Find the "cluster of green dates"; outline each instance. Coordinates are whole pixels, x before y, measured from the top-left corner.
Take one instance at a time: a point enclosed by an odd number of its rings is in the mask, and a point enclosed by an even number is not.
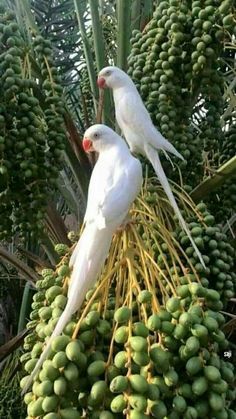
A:
[[[131,40],[132,46],[130,55],[128,60],[129,66],[128,72],[134,81],[155,124],[163,135],[172,142],[185,158],[185,162],[178,162],[183,171],[184,182],[192,186],[196,185],[201,179],[203,174],[202,150],[208,151],[208,158],[213,159],[221,146],[224,135],[221,126],[221,117],[224,111],[224,73],[227,62],[231,62],[234,55],[232,38],[235,34],[234,7],[233,0],[196,0],[192,1],[160,0],[157,6],[152,19],[147,25],[142,32],[135,30]],[[230,47],[225,54],[224,47],[226,42]]]
[[[215,194],[211,194],[209,198],[209,207],[213,212],[215,208],[217,208],[216,215],[216,219],[220,224],[222,221],[226,222],[231,217],[235,214],[236,208],[236,176],[232,175],[231,177],[227,179],[221,187],[217,189]],[[220,154],[219,158],[219,162],[221,165],[225,163],[236,155],[236,127],[232,124],[229,129],[225,134],[224,140],[222,145]]]
[[[91,90],[89,78],[88,73],[86,68],[81,68],[80,72],[79,73],[79,79],[80,83],[79,86],[80,92],[79,90],[79,95],[82,99],[78,101],[78,106],[81,112],[81,128],[80,126],[81,131],[85,131],[87,125],[88,127],[88,121],[93,121],[95,117],[94,112],[94,108],[93,95],[91,94]],[[73,112],[73,108],[72,106],[72,110]]]
[[[221,299],[215,306],[216,309],[221,310],[226,303],[235,295],[236,284],[235,261],[235,249],[229,242],[227,235],[222,232],[222,228],[216,224],[215,217],[208,211],[206,206],[203,202],[196,206],[201,215],[203,223],[200,223],[197,219],[188,224],[190,229],[191,234],[195,242],[202,254],[206,266],[205,270],[200,263],[194,250],[186,235],[179,228],[176,233],[176,238],[180,243],[185,252],[188,257],[188,261],[196,271],[201,279],[201,283],[206,287],[211,287],[215,289],[219,292]]]
[[[190,232],[196,245],[200,251],[206,266],[206,270],[202,265],[186,233],[177,225],[171,235],[181,247],[184,254],[184,263],[187,265],[193,281],[195,280],[196,274],[200,277],[201,282],[204,287],[211,287],[217,290],[220,296],[220,300],[214,304],[214,308],[219,310],[223,309],[229,300],[234,297],[236,288],[235,257],[235,249],[230,243],[226,234],[222,232],[222,228],[216,222],[215,218],[211,213],[202,201],[196,207],[198,215],[194,214],[190,215],[185,211],[183,211],[183,218],[187,221]],[[163,274],[162,281],[168,292],[172,292],[170,286],[163,276],[165,276],[170,280],[176,276],[181,276],[182,268],[175,263],[173,264],[172,256],[168,245],[165,241],[159,245],[153,240],[152,248],[154,252],[158,265],[161,269]],[[155,191],[157,185],[149,183],[147,190],[146,203],[154,205],[158,200],[158,195]],[[142,232],[142,227],[139,227],[143,240],[147,241],[147,234]],[[169,269],[165,268],[167,263]],[[152,238],[148,237],[149,241]]]
[[[230,159],[235,156],[236,152],[236,126],[232,123],[229,129],[225,134],[224,143],[223,141],[220,157],[220,164],[222,164],[226,162]]]
[[[27,419],[78,419],[84,417],[94,419],[121,419],[127,417],[134,419],[157,418],[162,419],[192,419],[196,418],[235,419],[235,414],[230,407],[236,396],[234,386],[234,366],[219,355],[228,349],[228,342],[220,329],[224,323],[224,317],[219,311],[220,294],[215,290],[207,288],[196,282],[190,282],[191,276],[181,277],[181,282],[176,289],[175,296],[165,300],[156,311],[153,304],[155,297],[151,291],[143,289],[134,294],[129,305],[124,300],[116,302],[116,286],[112,283],[106,303],[101,300],[102,295],[97,295],[80,324],[79,329],[75,336],[76,321],[81,317],[75,315],[66,326],[62,335],[53,339],[50,355],[35,378],[32,388],[24,397],[27,408]],[[25,353],[20,357],[27,375],[22,379],[21,386],[23,387],[43,351],[45,341],[51,334],[67,302],[66,291],[66,282],[70,274],[68,264],[68,248],[63,245],[57,245],[57,251],[64,257],[56,270],[44,269],[41,277],[37,282],[37,291],[33,297],[32,310],[28,325],[29,333],[24,342]],[[95,290],[90,290],[86,296],[85,308],[90,300]]]
[[[160,334],[162,346],[155,349],[156,353],[155,367],[162,377],[157,379],[161,385],[162,401],[167,409],[163,411],[163,416],[156,417],[185,418],[196,418],[200,417],[219,418],[235,418],[235,413],[227,408],[229,401],[235,399],[233,364],[220,359],[219,353],[229,346],[224,334],[220,329],[224,322],[224,316],[216,310],[210,308],[213,301],[219,301],[220,297],[218,292],[212,289],[207,289],[197,282],[190,283],[186,280],[184,284],[177,287],[176,296],[166,301],[165,309],[153,316],[154,330]],[[169,414],[168,405],[170,401],[171,409]]]
[[[66,138],[63,116],[64,110],[63,101],[61,100],[62,92],[56,69],[53,64],[51,43],[40,36],[33,37],[33,43],[30,49],[26,41],[26,36],[16,21],[15,14],[8,10],[0,10],[0,37],[1,41],[0,52],[1,57],[0,70],[0,190],[1,197],[0,212],[0,239],[11,238],[14,233],[18,232],[24,236],[30,231],[32,235],[37,234],[43,229],[43,225],[48,189],[54,187],[62,161]]]

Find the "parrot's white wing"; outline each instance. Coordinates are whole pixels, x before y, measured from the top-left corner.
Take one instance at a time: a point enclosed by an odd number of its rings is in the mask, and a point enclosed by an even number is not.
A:
[[[124,124],[131,127],[129,128],[136,131],[140,133],[140,137],[147,137],[147,130],[150,131],[150,124],[152,127],[152,122],[150,116],[136,91],[131,90],[127,90],[126,92],[119,96],[116,105],[116,113],[117,121],[119,125],[123,123]],[[156,129],[153,127],[154,131]]]
[[[114,161],[110,162],[109,166],[102,161],[98,162],[93,172],[90,183],[87,208],[85,216],[85,222],[97,222],[98,227],[103,228],[123,216],[124,217],[128,211],[130,206],[138,192],[141,186],[142,178],[142,170],[140,162],[131,156],[129,158],[124,160],[121,165],[117,165],[117,169],[114,171]],[[111,166],[113,166],[113,171],[111,170]]]
[[[71,279],[72,285],[78,276],[82,284],[86,282],[88,287],[91,284],[89,278],[94,279],[105,259],[108,252],[113,233],[118,228],[125,218],[133,201],[141,188],[142,180],[142,170],[141,163],[136,159],[130,155],[129,158],[125,158],[121,164],[114,165],[114,160],[109,161],[109,164],[103,160],[99,160],[94,169],[90,182],[87,208],[84,220],[85,222],[85,229],[73,253],[70,265],[74,267]],[[69,296],[75,291],[69,290]]]
[[[84,221],[87,225],[95,224],[97,228],[101,230],[110,225],[114,230],[122,223],[129,209],[130,205],[133,201],[141,188],[142,180],[142,168],[139,160],[130,155],[126,155],[120,164],[116,164],[114,159],[107,161],[99,159],[94,167],[90,181],[88,195],[87,206]],[[87,247],[84,241],[83,233],[74,250],[70,259],[70,268],[74,265],[79,251],[81,251]]]
[[[163,150],[171,153],[183,160],[182,156],[168,140],[164,138],[158,130],[154,126],[149,114],[142,101],[138,93],[132,89],[128,89],[124,92],[123,88],[123,94],[119,96],[117,101],[115,95],[114,97],[116,105],[116,118],[119,125],[122,130],[131,149],[136,148],[138,152],[143,152],[143,142],[147,142],[155,148]]]

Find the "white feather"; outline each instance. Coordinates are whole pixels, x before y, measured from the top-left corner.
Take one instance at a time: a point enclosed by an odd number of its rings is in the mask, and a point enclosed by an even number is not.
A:
[[[175,156],[183,160],[183,157],[169,141],[163,137],[161,133],[155,128],[148,112],[144,105],[138,92],[134,84],[114,89],[113,93],[115,105],[116,119],[128,143],[131,150],[135,152],[143,153],[143,144],[147,142],[157,149],[172,153]]]
[[[205,267],[205,264],[201,254],[194,241],[192,237],[188,227],[183,218],[175,199],[169,184],[168,180],[162,167],[158,152],[146,143],[145,146],[146,155],[153,167],[162,186],[172,206],[181,226],[185,232],[189,239],[203,267]]]

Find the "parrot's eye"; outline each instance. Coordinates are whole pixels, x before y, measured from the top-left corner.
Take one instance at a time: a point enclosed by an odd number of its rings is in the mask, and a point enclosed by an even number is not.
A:
[[[99,138],[99,134],[97,133],[95,133],[94,136],[94,138],[97,138],[95,139]]]
[[[109,70],[107,71],[106,72],[106,76],[109,76],[111,73],[111,71]]]

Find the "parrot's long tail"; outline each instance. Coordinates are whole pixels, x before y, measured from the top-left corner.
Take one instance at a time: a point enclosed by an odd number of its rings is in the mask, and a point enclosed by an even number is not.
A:
[[[27,391],[32,384],[35,376],[39,371],[44,362],[47,358],[50,352],[52,342],[54,338],[62,333],[64,328],[71,318],[74,313],[79,310],[83,302],[87,292],[95,283],[107,256],[111,242],[114,229],[112,228],[106,228],[100,231],[96,226],[92,225],[85,228],[79,241],[80,245],[77,249],[76,256],[68,292],[68,299],[67,304],[52,334],[47,342],[44,350],[22,391],[22,395]]]
[[[78,241],[75,247],[76,248],[74,248],[69,261],[69,266],[71,269],[74,265],[76,258],[77,253],[79,248],[79,241]]]
[[[42,353],[37,363],[27,381],[22,391],[22,395],[26,393],[29,389],[33,382],[34,378],[36,375],[40,370],[43,363],[47,358],[50,352],[51,348],[51,344],[53,340],[56,336],[59,336],[70,319],[75,310],[72,309],[75,307],[72,307],[69,301],[68,301],[66,306],[62,314],[59,319],[57,324],[52,334],[47,342],[43,352]]]
[[[188,227],[185,222],[179,209],[173,194],[170,187],[168,180],[162,167],[160,159],[157,151],[153,147],[148,144],[145,144],[145,149],[147,157],[150,161],[164,190],[172,206],[181,226],[185,232],[189,239],[200,261],[204,268],[206,268],[203,258],[192,237]]]
[[[101,270],[107,256],[113,235],[114,229],[110,227],[107,227],[101,230],[93,225],[88,225],[84,230],[75,249],[76,251],[68,294],[69,300],[74,293],[78,294],[78,298],[77,303],[79,307],[82,303],[87,292],[94,284]]]
[[[174,155],[178,158],[182,160],[184,160],[184,158],[169,141],[162,136],[160,132],[155,129],[155,137],[158,136],[157,141],[153,142],[152,145],[154,148],[158,148],[162,150],[170,153]],[[158,144],[158,147],[155,145]]]
[[[92,230],[90,231],[87,227],[85,235],[84,233],[85,229],[84,228],[83,231],[75,247],[74,248],[69,261],[69,267],[72,268],[73,268],[74,265],[77,258],[77,255],[80,250],[80,253],[82,249],[85,249],[88,244],[88,240],[87,236],[89,231],[91,235],[92,234]]]

